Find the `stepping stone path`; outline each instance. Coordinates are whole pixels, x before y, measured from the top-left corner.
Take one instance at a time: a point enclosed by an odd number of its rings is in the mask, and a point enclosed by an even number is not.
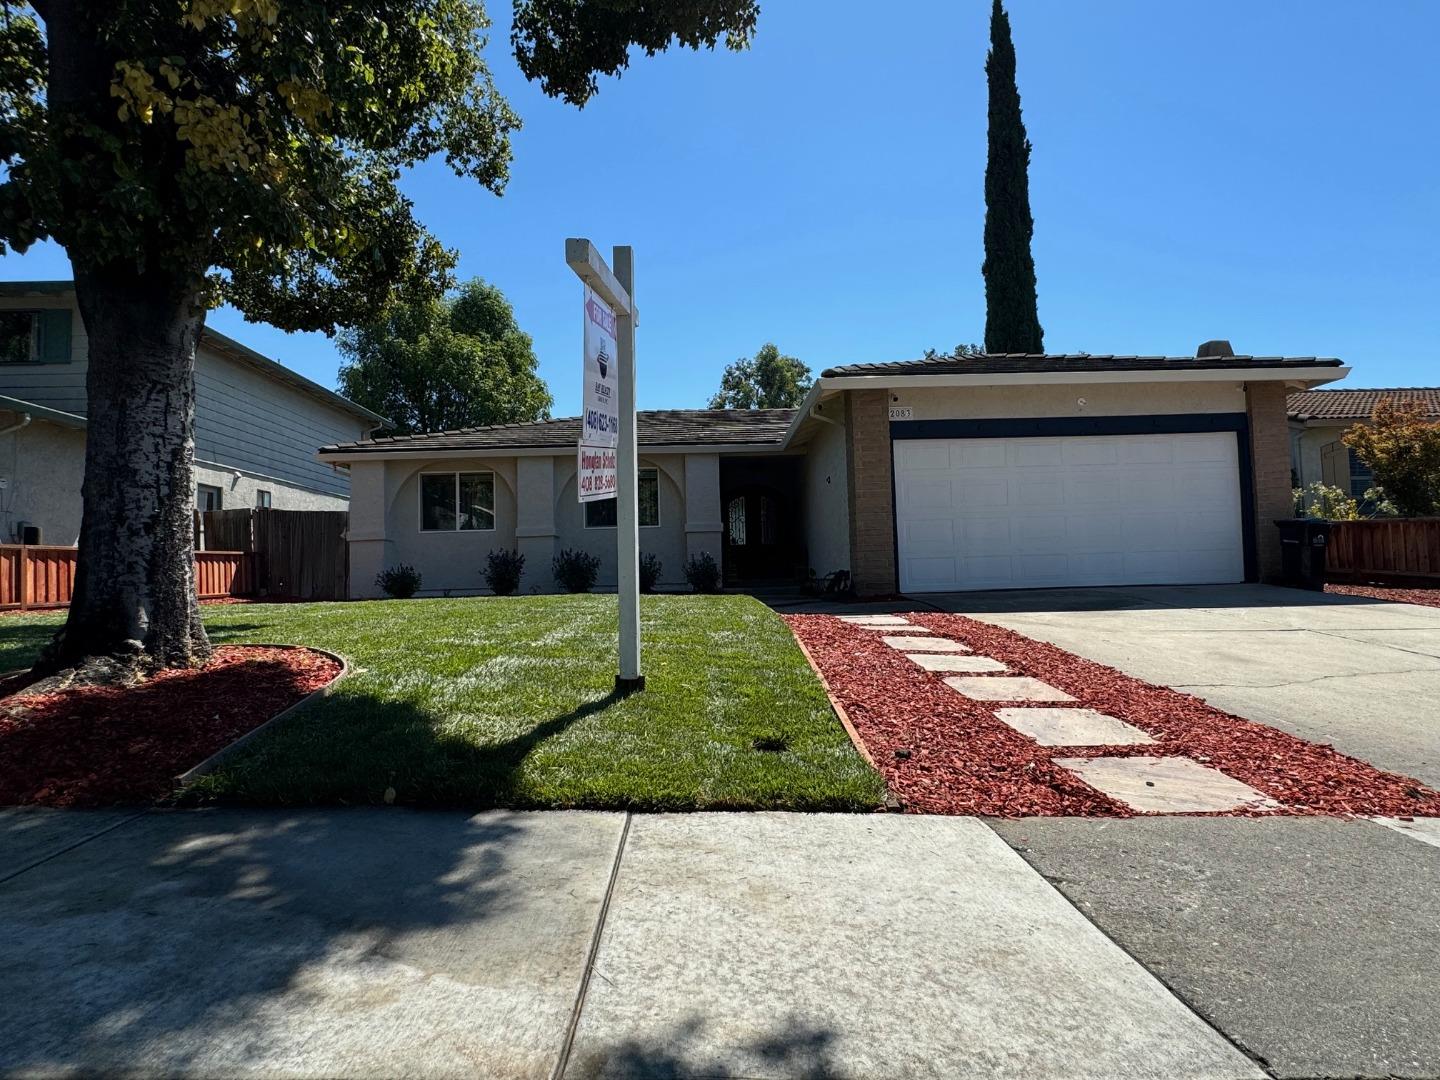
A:
[[[927,671],[938,672],[967,672],[971,673],[992,672],[1002,672],[1008,670],[1004,664],[988,657],[947,653],[907,653],[907,658]]]
[[[996,717],[1044,746],[1139,745],[1157,742],[1152,737],[1135,727],[1094,709],[1029,707],[1025,708],[1004,708],[996,710]]]
[[[1239,809],[1276,809],[1281,805],[1260,792],[1221,772],[1184,757],[1138,757],[1056,758],[1055,764],[1074,772],[1086,783],[1138,811],[1160,813],[1188,813],[1221,812]]]
[[[978,701],[1045,701],[1052,702],[1075,701],[1073,697],[1035,678],[1024,676],[996,676],[960,677],[944,678],[945,684],[965,696]]]
[[[868,626],[893,626],[908,627],[912,625],[904,617],[893,615],[843,615],[837,617],[842,621],[855,625]]]
[[[972,651],[963,644],[945,638],[902,636],[884,636],[881,641],[889,647],[904,652],[968,653]]]

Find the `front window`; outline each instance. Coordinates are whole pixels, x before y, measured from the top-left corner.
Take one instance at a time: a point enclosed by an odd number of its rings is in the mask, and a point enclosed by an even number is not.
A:
[[[33,312],[25,311],[0,311],[0,363],[30,363],[34,354],[35,316]]]
[[[494,474],[490,472],[424,473],[420,477],[421,531],[489,531],[495,528],[494,505]]]
[[[217,486],[198,484],[196,492],[196,505],[199,510],[207,512],[222,510],[222,489]]]
[[[640,527],[656,527],[660,524],[658,472],[655,468],[643,468],[638,471],[638,517]],[[585,524],[587,528],[614,528],[617,524],[617,501],[614,497],[585,503]]]
[[[262,509],[271,508],[272,504],[272,495],[271,491],[263,489],[257,489],[256,496],[256,507]]]

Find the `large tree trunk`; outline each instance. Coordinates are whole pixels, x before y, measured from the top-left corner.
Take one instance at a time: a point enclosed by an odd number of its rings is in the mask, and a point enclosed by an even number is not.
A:
[[[46,673],[72,667],[95,667],[104,678],[143,668],[190,666],[211,653],[197,606],[193,557],[195,352],[204,319],[199,283],[113,272],[83,272],[76,270],[77,299],[88,337],[86,462],[76,584],[66,624],[46,649],[37,669]]]

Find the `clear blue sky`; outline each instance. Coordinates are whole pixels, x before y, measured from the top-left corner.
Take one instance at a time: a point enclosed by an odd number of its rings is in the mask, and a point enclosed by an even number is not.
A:
[[[636,247],[641,406],[654,408],[703,406],[725,364],[771,340],[812,366],[901,359],[983,337],[982,241],[988,0],[910,0],[895,4],[768,0],[752,51],[639,57],[582,112],[548,99],[521,78],[507,49],[509,3],[499,0],[490,51],[498,81],[524,120],[507,193],[498,199],[432,164],[406,179],[422,220],[461,255],[460,274],[484,276],[505,290],[535,345],[560,416],[576,411],[580,379],[581,287],[562,261],[567,234]],[[1239,352],[1338,355],[1355,367],[1349,385],[1433,385],[1440,381],[1440,71],[1440,2],[1396,0],[1373,6],[1346,0],[1219,0],[1183,5],[1140,0],[1010,0],[1025,120],[1035,147],[1030,174],[1041,316],[1049,351],[1191,353],[1204,338],[1228,337]],[[330,385],[339,359],[325,337],[284,334],[219,310],[210,324]],[[0,264],[1,278],[69,277],[63,253],[51,246]]]

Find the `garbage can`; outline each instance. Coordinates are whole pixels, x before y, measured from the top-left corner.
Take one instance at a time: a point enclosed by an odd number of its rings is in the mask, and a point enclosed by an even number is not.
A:
[[[1307,518],[1276,520],[1280,533],[1282,561],[1281,566],[1281,583],[1288,586],[1320,591],[1324,588],[1326,572],[1327,552],[1331,526],[1329,521]]]

